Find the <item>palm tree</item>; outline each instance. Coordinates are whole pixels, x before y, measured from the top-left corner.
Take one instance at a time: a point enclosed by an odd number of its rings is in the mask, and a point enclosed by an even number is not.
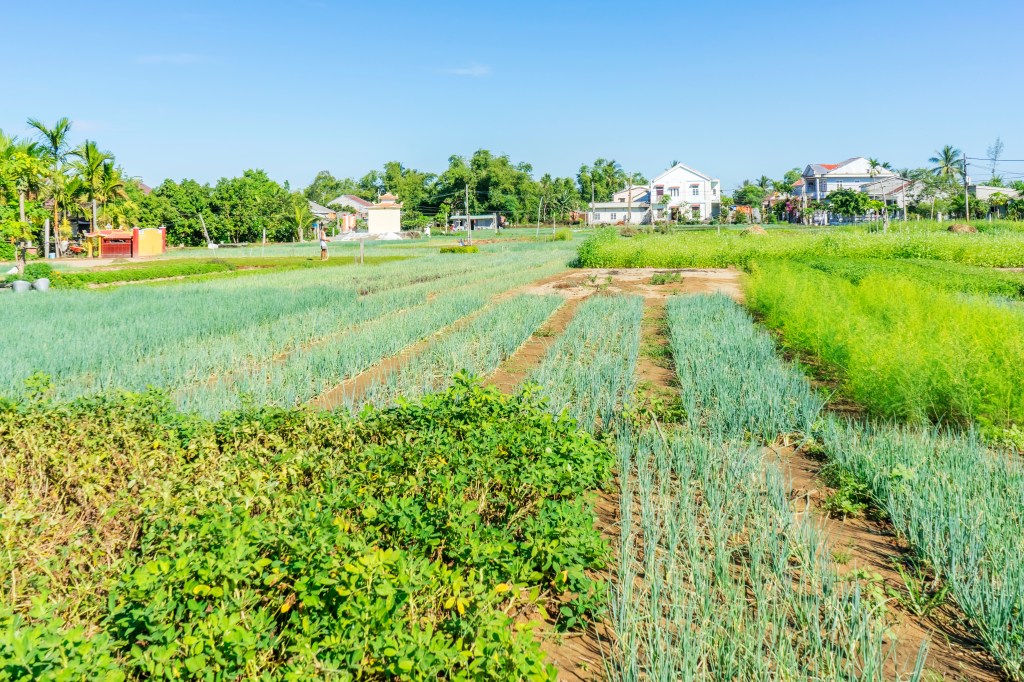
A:
[[[92,222],[92,232],[97,231],[97,202],[102,188],[104,168],[107,162],[113,161],[113,156],[108,152],[101,151],[93,141],[87,140],[70,154],[78,158],[74,166],[86,189],[88,199],[91,204]]]
[[[772,180],[766,176],[763,175],[754,182],[757,186],[764,190],[768,190],[772,185]]]
[[[110,202],[118,202],[128,197],[124,179],[121,170],[110,161],[103,163],[103,167],[98,195],[100,203],[105,206]]]
[[[71,127],[71,121],[66,117],[62,117],[51,126],[47,126],[37,119],[29,118],[26,124],[38,131],[47,158],[51,165],[51,182],[57,181],[54,176],[63,173],[63,167],[66,161],[69,145],[69,138]],[[54,211],[54,223],[53,228],[56,234],[58,219],[58,214],[55,206]]]
[[[932,173],[951,184],[956,181],[956,179],[962,176],[963,169],[961,163],[962,154],[961,150],[950,145],[945,145],[941,150],[937,151],[935,156],[929,158],[929,162],[933,164]]]
[[[310,210],[308,200],[300,193],[297,192],[292,195],[292,211],[288,218],[296,230],[296,234],[300,242],[304,240],[305,231],[315,222],[315,217]]]

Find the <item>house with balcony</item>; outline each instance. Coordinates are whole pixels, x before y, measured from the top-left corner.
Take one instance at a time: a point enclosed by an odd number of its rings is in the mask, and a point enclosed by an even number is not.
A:
[[[842,189],[850,189],[862,192],[865,185],[874,185],[880,181],[899,177],[893,171],[883,168],[872,170],[869,160],[864,157],[854,157],[835,164],[821,163],[810,164],[804,169],[800,181],[794,184],[793,195],[807,201],[822,201],[832,192]]]
[[[707,220],[720,214],[721,197],[720,180],[700,172],[683,164],[676,164],[653,179],[648,185],[625,188],[614,194],[611,202],[592,203],[588,218],[589,224],[646,224],[665,220],[676,222]]]

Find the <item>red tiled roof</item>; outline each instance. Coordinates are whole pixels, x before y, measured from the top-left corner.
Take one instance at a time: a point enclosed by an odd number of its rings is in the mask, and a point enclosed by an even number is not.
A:
[[[834,170],[839,167],[840,164],[827,164],[821,163],[823,164],[816,164],[821,166],[830,170]]]

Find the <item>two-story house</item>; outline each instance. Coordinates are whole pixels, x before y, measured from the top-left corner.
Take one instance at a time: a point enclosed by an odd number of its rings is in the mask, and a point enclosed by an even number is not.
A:
[[[864,185],[877,183],[880,179],[897,176],[893,171],[880,167],[872,169],[869,160],[863,157],[854,157],[837,164],[810,164],[803,170],[801,181],[794,185],[793,195],[808,200],[824,200],[830,193],[840,189],[851,189],[862,192]]]
[[[678,163],[653,179],[650,184],[653,219],[657,221],[667,219],[673,221],[698,220],[706,220],[719,215],[721,198],[720,180],[700,172],[683,164]]]
[[[656,177],[647,186],[635,186],[621,190],[613,195],[612,201],[593,203],[587,220],[592,224],[648,224],[655,221],[667,220],[674,221],[705,220],[718,215],[720,211],[720,181],[682,164],[677,164]]]

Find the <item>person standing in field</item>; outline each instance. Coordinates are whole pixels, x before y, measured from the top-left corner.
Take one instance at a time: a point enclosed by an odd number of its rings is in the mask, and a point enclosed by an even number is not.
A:
[[[325,231],[321,229],[320,234],[320,243],[321,255],[320,260],[324,261],[328,260],[328,244]]]

